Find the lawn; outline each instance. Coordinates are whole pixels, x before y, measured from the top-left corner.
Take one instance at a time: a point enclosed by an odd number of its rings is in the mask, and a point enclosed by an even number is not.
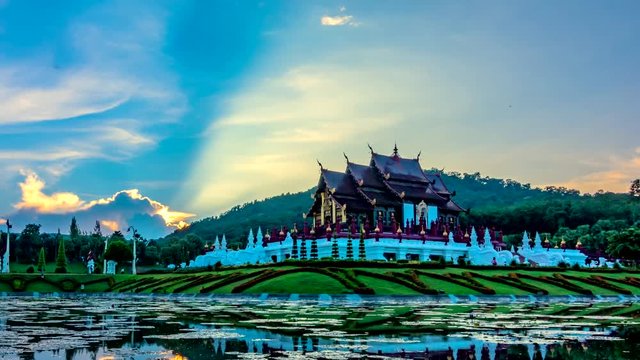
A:
[[[351,293],[340,282],[328,276],[320,274],[308,272],[302,272],[285,275],[264,281],[247,289],[244,293],[252,293],[256,294],[263,293],[288,294],[292,293],[303,294],[334,294]]]
[[[44,277],[53,284],[39,280],[39,274],[26,274],[27,264],[12,264],[12,275],[0,275],[0,291],[61,292],[61,281],[70,278],[79,292],[110,292],[172,293],[176,290],[182,293],[198,294],[203,288],[209,293],[230,294],[237,285],[245,284],[266,271],[279,271],[296,268],[292,266],[281,266],[258,268],[224,268],[218,271],[190,273],[168,273],[133,275],[127,274],[107,275],[97,274],[91,275],[86,274],[83,264],[69,264],[70,274],[56,274],[48,271]],[[469,271],[489,277],[496,275],[507,275],[513,273],[531,276],[536,279],[521,278],[522,282],[550,291],[548,295],[578,295],[573,291],[563,288],[538,278],[545,276],[552,278],[557,273],[580,278],[586,278],[593,275],[602,275],[605,281],[609,279],[639,278],[640,274],[625,272],[585,272],[569,270],[565,271],[535,271],[521,268],[469,269],[454,267],[448,267],[441,269],[423,269],[419,279],[430,288],[449,294],[458,295],[480,295],[475,289],[456,284],[445,279],[431,278],[428,274],[444,275],[449,274],[459,275]],[[303,271],[282,275],[264,280],[243,291],[247,293],[295,294],[341,294],[353,292],[353,288],[347,288],[335,278],[321,273]],[[417,291],[403,284],[360,274],[356,279],[362,283],[352,285],[363,290],[371,289],[377,295],[421,295]],[[494,290],[498,295],[526,295],[530,292],[491,279],[473,278],[479,283]],[[405,276],[411,273],[410,268],[386,268],[362,267],[361,270],[373,274],[403,273],[405,277],[395,277],[401,282],[413,282]],[[595,295],[618,295],[614,290],[590,284],[576,279],[568,281],[585,289],[591,290]],[[640,293],[640,288],[631,285],[610,281],[611,284],[631,291],[636,294]],[[329,272],[350,282],[348,275],[338,269],[324,268]],[[253,273],[253,277],[246,277],[236,280],[234,277]],[[50,263],[47,268],[53,269],[56,264]],[[220,284],[219,288],[205,289]],[[415,286],[423,286],[419,282]]]

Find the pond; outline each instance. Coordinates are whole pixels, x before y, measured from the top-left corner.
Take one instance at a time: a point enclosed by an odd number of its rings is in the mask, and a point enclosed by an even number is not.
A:
[[[303,297],[299,296],[275,297],[264,294],[258,297],[232,296],[194,297],[190,296],[82,295],[0,295],[0,359],[253,359],[276,358],[312,359],[403,358],[436,359],[606,359],[637,358],[640,336],[640,308],[633,299],[529,298],[480,298],[378,297],[362,298],[356,295]]]

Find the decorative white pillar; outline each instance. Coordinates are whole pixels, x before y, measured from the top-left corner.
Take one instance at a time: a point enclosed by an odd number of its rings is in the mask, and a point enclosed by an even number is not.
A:
[[[108,237],[105,237],[105,244],[103,256],[103,274],[107,274],[107,262],[106,257],[105,257],[108,245]]]
[[[2,273],[9,273],[10,271],[10,264],[9,260],[10,256],[10,230],[12,226],[11,226],[8,218],[6,221],[7,230],[7,234],[6,249],[3,259]]]

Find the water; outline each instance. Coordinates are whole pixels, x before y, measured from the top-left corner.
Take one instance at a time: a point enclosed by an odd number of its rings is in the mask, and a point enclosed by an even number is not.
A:
[[[557,298],[537,299],[534,304],[530,298],[494,297],[456,298],[454,302],[447,298],[411,297],[407,298],[336,296],[295,297],[261,296],[257,297],[227,296],[216,297],[107,295],[95,296],[40,295],[36,296],[0,296],[0,359],[250,359],[277,358],[355,359],[360,358],[485,359],[636,359],[640,349],[640,322],[637,318],[640,305],[631,302],[621,303],[619,298]]]

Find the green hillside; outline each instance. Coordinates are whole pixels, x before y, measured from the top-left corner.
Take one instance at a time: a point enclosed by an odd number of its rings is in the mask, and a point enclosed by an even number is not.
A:
[[[528,184],[523,184],[513,180],[484,177],[477,173],[472,174],[452,172],[443,173],[443,179],[450,190],[456,192],[456,201],[462,206],[471,210],[469,214],[465,214],[462,219],[464,223],[494,226],[508,234],[516,234],[526,230],[553,233],[564,227],[572,229],[582,225],[592,226],[602,220],[617,221],[616,229],[630,226],[640,219],[640,203],[628,194],[600,193],[592,195],[580,195],[578,191],[560,187],[535,188]],[[288,193],[236,206],[221,215],[202,219],[191,224],[189,228],[175,232],[164,239],[182,238],[189,234],[197,235],[206,242],[211,242],[217,235],[226,234],[228,245],[235,246],[243,245],[246,240],[248,229],[260,225],[264,231],[270,228],[302,223],[302,213],[307,211],[311,205],[314,187],[306,191],[292,194]]]

